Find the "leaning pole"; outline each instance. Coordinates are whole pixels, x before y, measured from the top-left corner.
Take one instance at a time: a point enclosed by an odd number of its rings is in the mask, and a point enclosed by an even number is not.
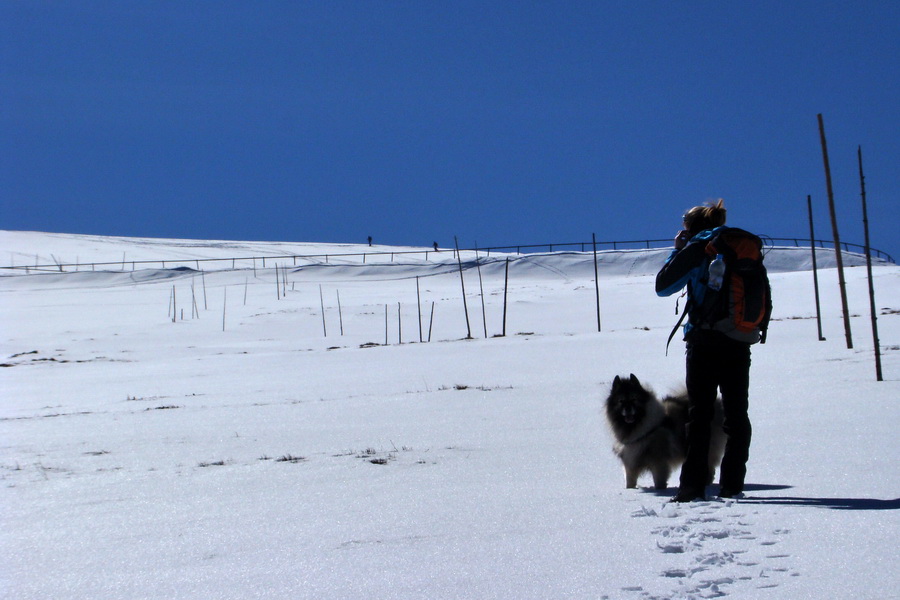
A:
[[[839,235],[833,193],[829,161],[822,114],[820,112],[818,121],[822,148],[830,213],[832,225],[841,298],[847,348],[852,350],[853,346],[846,289]]]
[[[858,149],[859,175],[860,179],[863,220],[865,240],[865,250],[869,291],[871,322],[873,335],[876,369],[876,381],[883,381],[883,376],[881,360],[880,345],[877,324],[877,316],[872,269],[872,264],[867,211],[867,206],[861,146]]]
[[[813,276],[818,334],[819,341],[825,341],[822,330],[821,306],[820,301],[818,280],[817,267],[817,262],[814,231],[811,195],[807,195],[807,201],[809,217],[810,231],[811,253]]]

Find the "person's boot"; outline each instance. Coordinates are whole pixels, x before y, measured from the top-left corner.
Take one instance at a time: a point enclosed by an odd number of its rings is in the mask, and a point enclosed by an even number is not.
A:
[[[688,487],[681,487],[672,500],[673,502],[682,503],[696,501],[701,501],[705,500],[705,491],[704,489]]]

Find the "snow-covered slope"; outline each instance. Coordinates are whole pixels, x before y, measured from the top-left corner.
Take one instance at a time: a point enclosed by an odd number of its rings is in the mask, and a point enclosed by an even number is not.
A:
[[[675,506],[650,489],[626,490],[599,407],[614,375],[633,373],[663,393],[680,383],[684,364],[676,343],[665,356],[665,340],[675,320],[676,299],[655,297],[652,278],[667,250],[603,252],[600,256],[601,329],[598,333],[593,257],[589,254],[493,255],[476,264],[474,253],[464,253],[466,304],[454,253],[404,254],[321,260],[284,260],[204,267],[124,264],[133,261],[362,253],[366,246],[146,240],[0,231],[0,244],[12,264],[122,262],[117,268],[30,274],[4,268],[0,281],[0,504],[3,596],[13,598],[824,598],[890,598],[900,582],[894,545],[900,532],[896,428],[900,414],[900,268],[879,263],[874,272],[885,381],[876,383],[865,267],[847,268],[854,349],[847,349],[831,252],[819,253],[824,342],[818,340],[808,249],[772,249],[767,257],[777,309],[767,345],[754,347],[751,396],[754,436],[746,499]]]

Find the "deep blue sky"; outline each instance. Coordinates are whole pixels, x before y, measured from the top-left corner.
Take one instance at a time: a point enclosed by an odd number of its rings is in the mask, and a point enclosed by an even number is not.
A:
[[[113,235],[358,243],[371,234],[379,244],[450,245],[455,234],[463,246],[561,242],[672,237],[684,209],[723,196],[732,223],[772,236],[808,237],[806,194],[813,194],[817,236],[831,237],[816,114],[824,114],[843,241],[863,243],[856,146],[863,148],[873,245],[900,258],[898,203],[900,143],[900,1],[615,2],[361,1],[74,1],[0,0],[0,228]]]

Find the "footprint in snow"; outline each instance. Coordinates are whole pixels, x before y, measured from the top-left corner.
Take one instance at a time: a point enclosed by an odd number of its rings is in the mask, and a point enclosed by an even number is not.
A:
[[[724,502],[699,502],[684,506],[666,503],[659,509],[644,507],[631,513],[632,518],[649,518],[656,526],[651,527],[649,532],[658,551],[671,556],[672,566],[659,573],[670,589],[667,596],[657,596],[639,587],[623,588],[623,591],[639,592],[643,600],[653,600],[664,597],[703,598],[723,597],[742,587],[770,588],[779,587],[781,578],[800,576],[797,572],[782,564],[768,565],[764,561],[782,561],[791,557],[786,554],[761,554],[762,547],[773,546],[790,533],[790,529],[778,528],[761,540],[753,533],[754,513],[744,512],[739,502],[729,500]]]

